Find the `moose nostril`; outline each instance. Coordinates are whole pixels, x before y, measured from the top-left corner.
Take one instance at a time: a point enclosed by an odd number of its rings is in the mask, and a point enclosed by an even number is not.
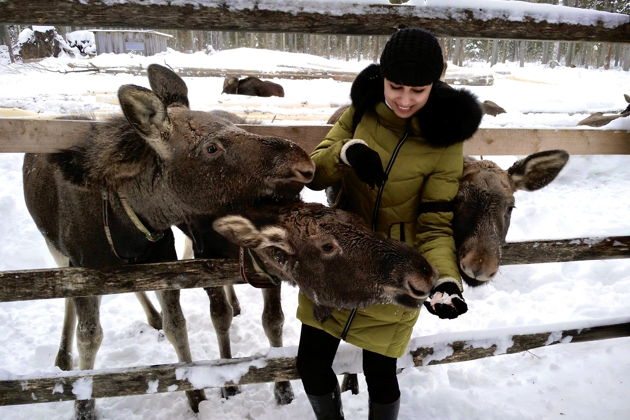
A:
[[[314,164],[311,162],[293,166],[293,171],[294,177],[297,181],[305,183],[309,183],[313,179],[315,170]]]
[[[308,182],[309,182],[313,179],[314,175],[314,171],[310,170],[298,170],[299,174]]]
[[[413,294],[420,296],[425,296],[423,295],[429,294],[425,291],[417,289],[411,285],[409,285],[409,287]]]
[[[412,295],[417,298],[424,298],[428,296],[430,287],[424,279],[415,275],[407,275],[405,278],[405,283],[406,287],[410,293]]]

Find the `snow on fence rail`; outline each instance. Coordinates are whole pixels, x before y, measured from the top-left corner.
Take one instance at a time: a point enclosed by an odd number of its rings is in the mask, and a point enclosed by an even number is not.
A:
[[[148,394],[220,387],[227,385],[242,385],[299,379],[295,361],[296,347],[282,348],[283,356],[254,356],[239,358],[156,365],[130,368],[74,371],[42,375],[36,377],[19,375],[0,379],[0,405],[24,404]],[[413,363],[409,367],[466,361],[487,357],[520,352],[539,347],[562,343],[589,341],[630,336],[630,319],[615,319],[594,321],[586,327],[577,323],[562,327],[551,325],[521,328],[514,333],[506,329],[458,333],[425,337],[413,341],[409,352]]]
[[[174,2],[166,0],[116,2],[63,0],[30,0],[26,8],[22,0],[2,0],[0,4],[0,23],[76,25],[106,27],[119,27],[169,29],[192,29],[222,31],[285,32],[305,32],[317,34],[343,34],[388,35],[396,28],[409,27],[422,27],[440,36],[476,38],[620,42],[630,42],[630,19],[629,15],[545,4],[507,2],[492,4],[484,4],[483,8],[446,6],[437,4],[426,5],[419,1],[395,6],[385,0],[363,1],[300,0],[289,2],[270,0],[242,0],[238,2],[212,1],[198,2]]]

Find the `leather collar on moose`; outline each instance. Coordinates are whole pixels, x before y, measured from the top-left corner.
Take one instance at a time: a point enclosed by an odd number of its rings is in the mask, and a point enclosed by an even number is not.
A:
[[[262,262],[256,254],[247,248],[239,247],[239,266],[241,277],[249,284],[257,288],[268,288],[280,286],[280,280],[266,271]]]
[[[119,255],[114,244],[109,224],[109,191],[104,189],[101,191],[102,213],[103,223],[106,237],[109,245],[112,251],[117,258],[126,263],[135,263],[142,257],[140,256],[126,258]],[[150,242],[156,242],[163,238],[165,232],[150,232],[148,228],[144,225],[138,216],[131,207],[127,201],[126,197],[117,192],[116,194],[125,212],[135,227],[144,234],[145,238]]]
[[[474,95],[469,91],[462,89],[455,89],[440,80],[434,84],[426,105],[414,115],[421,127],[422,135],[433,147],[446,147],[469,139],[475,132],[480,124],[483,113],[481,106]],[[372,64],[359,73],[352,84],[350,97],[355,110],[353,122],[354,129],[365,112],[384,100],[383,87],[383,81],[378,64]]]

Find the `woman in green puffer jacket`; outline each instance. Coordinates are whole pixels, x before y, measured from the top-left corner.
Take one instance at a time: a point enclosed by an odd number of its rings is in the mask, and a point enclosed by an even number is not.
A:
[[[358,214],[381,235],[403,241],[418,250],[439,273],[439,279],[432,290],[430,303],[425,303],[430,312],[444,318],[454,318],[467,311],[457,264],[451,222],[453,214],[449,204],[456,196],[463,167],[463,142],[474,134],[483,115],[475,96],[466,91],[453,89],[439,80],[444,68],[442,53],[436,38],[428,32],[418,29],[402,29],[391,36],[382,53],[379,65],[370,65],[357,76],[351,88],[351,104],[311,155],[316,165],[315,178],[308,187],[318,190],[334,186],[338,192],[336,206]],[[363,349],[363,369],[368,387],[370,419],[397,419],[400,393],[396,376],[396,359],[404,355],[420,311],[392,304],[376,305],[356,311],[336,310],[322,323],[314,318],[312,301],[300,294],[297,315],[303,324],[296,364],[317,419],[343,419],[338,383],[331,366],[341,338]]]

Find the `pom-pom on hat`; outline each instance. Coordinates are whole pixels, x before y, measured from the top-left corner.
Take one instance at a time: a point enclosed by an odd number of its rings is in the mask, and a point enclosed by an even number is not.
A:
[[[410,28],[399,30],[390,37],[383,50],[380,59],[381,75],[390,81],[399,84],[410,86],[424,86],[439,80],[444,67],[443,58],[441,48],[436,38],[430,33],[421,29]]]

